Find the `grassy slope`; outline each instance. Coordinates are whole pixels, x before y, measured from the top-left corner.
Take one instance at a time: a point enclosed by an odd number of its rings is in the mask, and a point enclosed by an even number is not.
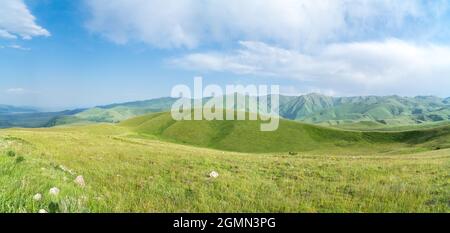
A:
[[[405,124],[392,125],[388,125],[372,121],[362,121],[362,122],[332,125],[327,124],[325,123],[320,125],[342,129],[362,131],[403,131],[414,130],[431,129],[435,128],[440,127],[450,126],[450,121],[446,121],[434,122],[418,124],[411,125]]]
[[[448,149],[410,154],[381,156],[377,152],[335,156],[332,152],[325,154],[310,152],[291,155],[280,153],[251,154],[220,151],[181,145],[152,139],[137,138],[128,128],[111,125],[92,125],[90,126],[64,127],[45,129],[16,129],[0,130],[0,212],[36,212],[40,208],[64,212],[284,212],[450,212],[448,200],[450,193],[448,174],[450,167],[450,153]],[[88,187],[80,188],[72,181],[77,176],[59,169],[60,164],[84,177]],[[50,198],[47,191],[54,185],[62,190],[57,198]],[[31,197],[37,192],[44,193],[44,201],[34,202]],[[212,180],[206,176],[212,170],[219,171],[219,178]],[[7,151],[15,151],[15,157],[6,156]],[[134,120],[145,124],[145,117]],[[20,162],[19,155],[25,159]]]
[[[449,101],[436,97],[429,96],[409,97],[389,96],[379,97],[375,96],[355,97],[330,97],[317,94],[310,94],[301,96],[280,96],[279,113],[283,118],[317,124],[353,129],[381,128],[398,127],[405,125],[418,125],[439,122],[450,121],[450,108]],[[49,113],[39,113],[32,109],[11,107],[0,105],[0,128],[21,127],[50,127],[58,125],[95,123],[102,122],[115,123],[144,114],[169,111],[176,100],[175,98],[160,98],[149,100],[115,104],[87,109]],[[246,105],[237,103],[233,106],[228,106],[229,109],[237,109],[241,111],[249,111],[248,103],[255,103],[256,99],[246,96]],[[263,106],[272,102],[263,98],[259,101]],[[204,98],[203,103],[207,102],[211,98]]]
[[[272,132],[263,132],[259,131],[260,121],[174,121],[168,113],[159,113],[135,118],[122,122],[121,125],[129,128],[142,135],[150,135],[173,142],[231,151],[246,152],[257,152],[261,153],[268,152],[307,151],[315,151],[319,153],[360,153],[385,152],[397,153],[401,151],[404,153],[422,151],[439,148],[450,148],[450,127],[446,126],[432,129],[403,132],[361,132],[333,129],[298,123],[293,121],[281,120],[279,130]]]
[[[56,120],[54,125],[75,124],[79,124],[85,122],[92,122],[90,123],[100,122],[115,123],[123,120],[132,118],[140,115],[157,112],[166,111],[171,108],[171,105],[177,100],[173,98],[160,98],[145,101],[141,101],[131,102],[119,104],[114,104],[105,106],[101,106],[89,109],[71,116],[62,117]]]
[[[442,99],[436,97],[426,96],[412,98],[408,97],[390,96],[379,97],[375,96],[355,97],[330,97],[317,94],[309,94],[301,96],[280,96],[280,114],[283,118],[311,123],[335,126],[353,124],[363,121],[375,124],[380,124],[379,127],[398,126],[405,124],[411,125],[434,122],[446,121],[450,120],[450,105]],[[162,98],[151,100],[108,105],[85,110],[80,113],[69,116],[58,117],[53,121],[54,125],[59,125],[68,123],[87,122],[106,122],[110,123],[122,121],[137,116],[148,113],[165,111],[169,111],[176,99],[172,98]],[[229,109],[237,109],[241,111],[248,111],[248,105],[237,104],[233,106],[228,106]],[[254,103],[256,99],[251,99],[247,96],[246,103]],[[206,103],[211,98],[205,98],[202,103]],[[263,98],[260,103],[264,105],[266,100]]]

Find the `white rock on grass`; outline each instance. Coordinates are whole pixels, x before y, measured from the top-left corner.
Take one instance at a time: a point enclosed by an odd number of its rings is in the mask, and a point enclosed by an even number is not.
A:
[[[208,175],[212,178],[217,178],[219,175],[219,173],[215,171],[213,171]]]
[[[77,176],[75,180],[74,180],[76,184],[77,184],[82,187],[85,187],[85,182],[83,176],[79,175],[80,176]]]
[[[38,193],[34,195],[33,198],[35,201],[41,201],[42,199],[42,194]]]
[[[41,209],[37,212],[40,213],[48,213],[45,209]]]
[[[50,195],[57,196],[58,195],[60,191],[57,187],[54,187],[49,190]]]

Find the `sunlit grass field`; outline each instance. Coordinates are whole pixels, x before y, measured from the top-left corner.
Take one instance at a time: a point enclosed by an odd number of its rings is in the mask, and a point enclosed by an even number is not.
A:
[[[335,154],[335,148],[294,153],[282,152],[260,153],[240,153],[172,143],[157,136],[145,136],[125,126],[103,124],[97,125],[64,127],[43,129],[9,129],[0,131],[0,212],[37,212],[41,209],[51,212],[450,212],[450,149],[444,149],[410,153],[394,153],[355,147],[345,153],[345,148]],[[83,175],[86,185],[82,187],[73,181],[79,175]],[[49,195],[49,189],[56,186],[61,192],[56,196]],[[208,177],[211,171],[217,171],[220,177],[214,178]],[[32,198],[37,193],[43,194],[42,200],[37,201]]]

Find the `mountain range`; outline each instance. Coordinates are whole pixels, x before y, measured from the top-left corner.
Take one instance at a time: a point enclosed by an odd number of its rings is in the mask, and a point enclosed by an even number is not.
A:
[[[38,112],[38,110],[34,108],[28,107],[19,107],[7,105],[0,105],[0,114],[7,114],[24,113],[33,113]]]
[[[299,96],[280,96],[279,114],[282,118],[314,124],[333,126],[345,126],[359,124],[374,127],[409,125],[414,125],[435,122],[442,122],[450,120],[450,98],[441,98],[432,96],[403,97],[394,95],[390,96],[367,96],[345,97],[334,97],[313,93]],[[92,108],[50,113],[43,113],[31,108],[24,108],[0,105],[0,128],[17,127],[46,127],[67,124],[78,124],[102,122],[116,123],[133,117],[150,113],[169,111],[176,98],[165,97],[156,99],[100,106]],[[235,109],[248,111],[247,107],[234,105]],[[256,99],[246,97],[247,104]],[[212,98],[205,98],[205,103]],[[270,95],[266,100],[270,103]]]

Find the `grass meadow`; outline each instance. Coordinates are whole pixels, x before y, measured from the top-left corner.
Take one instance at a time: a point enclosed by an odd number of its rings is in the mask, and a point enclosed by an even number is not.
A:
[[[41,209],[51,212],[313,212],[450,212],[450,149],[444,149],[403,153],[383,152],[355,146],[347,153],[343,148],[338,154],[334,148],[315,151],[254,153],[224,151],[197,146],[178,144],[162,139],[160,135],[144,136],[132,129],[122,125],[101,124],[85,126],[72,126],[42,129],[14,129],[0,130],[0,212],[37,212]],[[82,175],[87,183],[84,188],[73,181],[77,175]],[[48,191],[54,186],[61,190],[58,196],[51,196]],[[37,193],[43,194],[42,200],[37,201],[32,198]],[[208,174],[216,170],[220,176],[212,179]]]

